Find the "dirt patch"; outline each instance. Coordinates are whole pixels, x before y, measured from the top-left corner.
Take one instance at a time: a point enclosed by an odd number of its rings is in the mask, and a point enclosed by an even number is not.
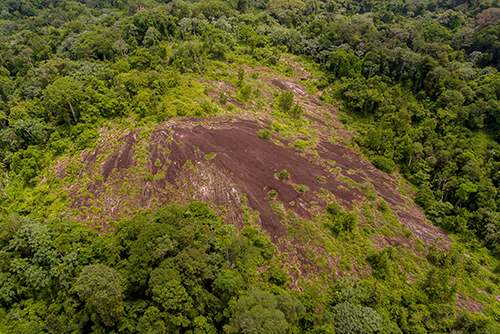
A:
[[[69,186],[69,194],[74,199],[71,208],[82,209],[82,219],[92,221],[119,218],[141,209],[153,209],[174,201],[185,203],[194,200],[209,202],[225,216],[227,222],[241,228],[245,219],[241,209],[242,197],[246,197],[246,205],[258,214],[256,222],[269,234],[274,243],[287,236],[286,227],[271,205],[271,201],[281,201],[285,210],[294,212],[298,217],[310,219],[315,207],[324,207],[326,203],[320,193],[331,193],[346,209],[367,199],[362,187],[368,183],[399,217],[400,221],[408,227],[416,237],[431,245],[438,239],[442,248],[451,243],[446,234],[438,228],[425,222],[422,212],[413,205],[410,210],[401,210],[401,205],[407,201],[397,191],[398,184],[395,178],[379,171],[355,152],[341,144],[333,144],[322,139],[315,148],[317,156],[313,159],[302,151],[286,146],[277,145],[268,140],[261,139],[256,135],[261,127],[254,122],[242,119],[234,120],[189,118],[182,121],[171,122],[152,131],[148,140],[142,140],[136,132],[125,134],[117,140],[117,146],[112,148],[103,145],[82,155],[85,175],[99,175],[88,182],[83,193],[80,187]],[[387,245],[408,247],[408,243],[400,239],[385,240]],[[290,172],[290,180],[278,180],[274,175],[284,169]],[[143,161],[136,157],[142,155],[137,147],[141,141],[143,147]],[[308,186],[304,192],[297,191],[297,185]],[[278,193],[273,200],[269,195],[271,189]],[[333,173],[332,168],[340,168],[341,173]],[[108,154],[104,160],[98,156]]]
[[[259,217],[263,228],[270,233],[273,239],[279,238],[286,235],[286,229],[269,203],[270,199],[267,193],[272,189],[277,191],[277,199],[282,202],[286,210],[292,210],[302,217],[310,219],[310,202],[319,199],[315,194],[321,187],[335,193],[336,197],[348,205],[362,198],[363,194],[358,189],[338,189],[342,185],[347,188],[347,184],[340,182],[324,171],[322,166],[313,164],[299,154],[298,150],[273,144],[271,141],[260,139],[256,134],[260,127],[254,123],[247,121],[240,121],[225,124],[230,126],[226,128],[212,129],[199,125],[192,128],[178,128],[169,147],[172,152],[170,159],[178,166],[184,165],[188,160],[199,162],[203,164],[214,164],[218,170],[227,171],[228,176],[242,193],[246,194],[249,206],[260,213]],[[274,174],[284,169],[289,171],[291,176],[289,181],[279,181]],[[293,184],[303,184],[309,187],[308,191],[301,193],[296,190]],[[214,153],[215,157],[209,161],[202,161],[199,157]],[[325,177],[326,181],[323,185],[317,181],[319,177]],[[197,154],[193,153],[193,147],[197,147]],[[169,181],[175,181],[169,174]]]
[[[278,79],[272,79],[271,83],[282,90],[286,91],[290,91],[299,96],[305,96],[308,94],[306,90],[303,86],[292,81],[286,81]]]

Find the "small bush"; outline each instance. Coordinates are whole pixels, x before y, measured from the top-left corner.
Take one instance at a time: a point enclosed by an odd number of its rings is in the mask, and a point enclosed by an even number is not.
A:
[[[317,179],[318,182],[322,183],[326,183],[327,181],[325,177],[323,176],[318,176]]]
[[[384,200],[380,200],[379,206],[379,210],[382,212],[386,212],[390,211],[389,205]]]
[[[269,267],[266,273],[267,278],[268,282],[274,285],[279,286],[286,286],[286,285],[288,281],[288,277],[285,271],[275,265],[271,265],[273,266]]]
[[[211,153],[210,153],[204,156],[204,159],[207,160],[213,159],[216,155],[216,154],[217,153],[213,152]]]
[[[252,53],[252,57],[258,61],[272,65],[276,65],[278,62],[280,57],[279,50],[276,48],[268,49],[270,48],[256,48]]]
[[[464,268],[469,274],[473,275],[477,275],[479,272],[480,267],[473,259],[469,258],[466,258],[464,262]]]
[[[274,189],[272,189],[268,194],[270,198],[275,198],[277,195],[278,194],[276,190]]]
[[[207,115],[214,114],[217,112],[217,108],[211,102],[207,100],[203,100],[198,106],[195,110],[194,114],[198,117],[202,117]]]
[[[331,203],[326,206],[325,210],[328,214],[328,219],[325,223],[325,226],[334,234],[338,234],[342,232],[351,232],[357,227],[359,220],[354,212],[348,212],[344,211],[340,205],[336,203]]]
[[[308,147],[314,146],[314,142],[305,140],[299,140],[301,139],[297,140],[292,144],[294,148],[298,149],[302,149],[302,150],[307,148]]]
[[[299,104],[295,104],[290,110],[289,113],[292,117],[297,119],[301,117],[303,113],[303,109]]]
[[[413,239],[414,237],[413,232],[409,229],[406,227],[404,227],[403,232],[403,236],[408,239]]]
[[[221,104],[226,104],[228,99],[225,93],[223,92],[221,92],[219,100]]]
[[[343,210],[339,204],[335,203],[331,203],[327,205],[325,209],[326,212],[333,216],[337,215],[339,213],[343,212]]]
[[[309,191],[309,187],[305,186],[307,185],[294,185],[295,188],[298,192],[303,193],[305,193],[308,189]]]
[[[392,265],[393,249],[390,247],[371,255],[366,258],[367,262],[371,265],[372,269],[372,275],[378,279],[386,279],[391,277],[393,273],[392,270]]]
[[[249,84],[243,83],[241,87],[238,91],[238,95],[239,99],[243,102],[249,102],[249,100],[251,96],[253,89],[252,91],[252,86]]]
[[[268,140],[271,139],[271,135],[270,131],[263,129],[262,129],[258,131],[258,137],[262,139]]]
[[[287,92],[283,92],[278,98],[278,106],[281,111],[285,112],[289,112],[293,105],[293,101],[294,95],[292,92],[288,91]]]
[[[244,68],[240,67],[238,70],[238,80],[240,81],[244,80],[245,76],[245,72]]]
[[[288,171],[284,169],[285,170],[280,171],[279,173],[275,174],[275,177],[279,179],[280,180],[286,180],[290,178],[290,172],[288,172]]]

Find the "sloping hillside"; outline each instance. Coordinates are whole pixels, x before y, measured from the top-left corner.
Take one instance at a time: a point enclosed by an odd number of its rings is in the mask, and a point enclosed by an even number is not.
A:
[[[500,10],[498,1],[466,2],[423,1],[181,0],[3,0],[0,7],[0,333],[83,333],[298,334],[500,333],[500,42]]]
[[[327,259],[327,264],[319,266],[328,272],[340,274],[354,270],[369,270],[365,259],[333,248],[325,252],[324,239],[329,239],[325,207],[331,203],[339,203],[345,210],[354,212],[359,219],[358,227],[366,239],[363,254],[389,246],[400,246],[411,253],[420,254],[425,244],[447,248],[451,241],[443,231],[425,221],[423,213],[412,201],[412,192],[398,175],[389,175],[376,169],[372,164],[361,157],[350,143],[350,135],[336,114],[336,108],[309,94],[300,83],[300,77],[310,75],[301,71],[296,77],[281,77],[264,68],[255,71],[266,74],[260,80],[256,79],[254,89],[262,92],[256,99],[261,105],[236,101],[238,88],[227,82],[204,82],[215,103],[220,103],[226,110],[223,115],[206,118],[171,119],[153,127],[147,125],[135,126],[133,122],[117,124],[111,123],[101,131],[101,136],[94,148],[84,150],[80,155],[57,162],[53,169],[56,176],[63,180],[71,202],[70,207],[72,216],[108,232],[115,219],[129,217],[142,210],[154,210],[169,203],[207,202],[224,217],[226,223],[235,225],[241,229],[247,223],[260,226],[280,248],[288,254],[290,263],[296,263],[304,276],[320,265],[306,254],[310,251]],[[304,113],[300,119],[295,119],[273,110],[276,97],[287,91],[294,92],[294,101],[302,106]],[[221,91],[240,107],[231,111],[220,100]],[[289,178],[280,180],[277,175],[282,169],[289,172]],[[259,131],[268,131],[269,138],[260,138]],[[309,223],[314,231],[300,232]],[[316,233],[323,236],[319,239],[310,238]],[[247,69],[247,75],[254,71]]]

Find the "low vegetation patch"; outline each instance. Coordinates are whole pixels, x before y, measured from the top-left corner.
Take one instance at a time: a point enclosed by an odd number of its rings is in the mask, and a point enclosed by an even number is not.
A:
[[[294,185],[294,187],[297,191],[301,193],[305,193],[308,189],[309,191],[309,187],[303,184],[299,184],[301,185]]]
[[[216,157],[216,153],[215,152],[211,152],[213,153],[210,153],[204,156],[205,161],[206,160],[210,160]]]
[[[275,174],[275,177],[280,180],[287,180],[291,177],[290,172],[289,172],[285,169],[284,169],[279,172]]]

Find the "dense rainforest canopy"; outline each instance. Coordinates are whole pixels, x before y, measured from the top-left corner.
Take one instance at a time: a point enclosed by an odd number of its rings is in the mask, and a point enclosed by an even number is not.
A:
[[[500,295],[500,143],[500,10],[498,1],[278,0],[199,1],[123,0],[3,0],[0,9],[0,333],[425,333],[429,332],[500,333],[500,308],[494,295]],[[161,121],[188,116],[212,116],[222,111],[217,102],[195,100],[205,92],[193,80],[213,76],[224,63],[266,67],[289,74],[292,70],[281,60],[284,55],[295,57],[314,69],[317,79],[307,87],[322,92],[321,99],[328,104],[338,100],[342,122],[357,134],[353,144],[383,172],[400,172],[416,191],[415,202],[423,208],[429,220],[453,235],[456,246],[448,251],[430,245],[424,264],[415,265],[416,281],[408,280],[397,261],[414,261],[404,251],[390,247],[367,257],[372,275],[302,281],[300,289],[291,289],[291,279],[280,266],[278,252],[265,234],[250,223],[241,231],[225,223],[204,203],[176,206],[114,222],[114,232],[104,233],[66,216],[68,196],[59,190],[61,181],[44,173],[55,159],[93,146],[104,123],[125,118],[153,126]],[[470,312],[457,306],[457,285],[466,282],[476,289],[481,285],[491,299],[482,300],[482,312]],[[333,205],[325,210],[336,226],[332,231],[341,240],[357,242],[349,237],[357,220]],[[298,119],[304,111],[285,93],[277,99],[277,107]],[[240,102],[253,99],[254,93],[241,72],[235,78]]]

